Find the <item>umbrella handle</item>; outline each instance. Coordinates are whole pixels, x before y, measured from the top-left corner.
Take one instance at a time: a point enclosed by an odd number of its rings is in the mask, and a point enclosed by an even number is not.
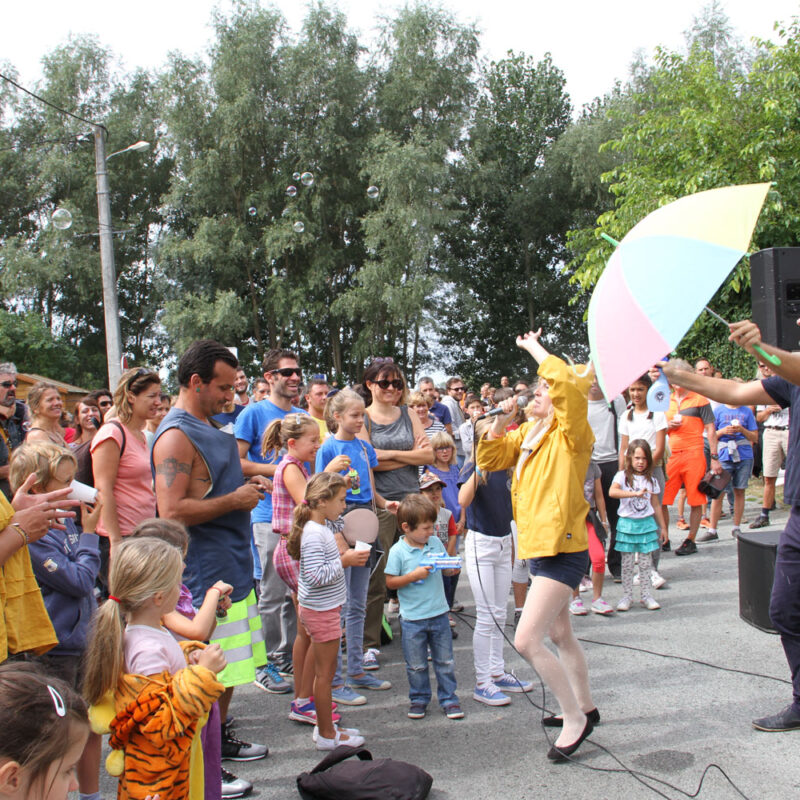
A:
[[[754,350],[760,354],[766,360],[774,365],[781,365],[781,359],[777,356],[767,353],[764,349],[757,345],[755,345]]]

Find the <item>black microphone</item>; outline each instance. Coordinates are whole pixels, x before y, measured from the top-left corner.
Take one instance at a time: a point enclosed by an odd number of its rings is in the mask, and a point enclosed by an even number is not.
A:
[[[492,418],[504,413],[501,407],[499,406],[479,416],[474,420],[477,421],[487,418]],[[521,409],[526,407],[530,399],[523,395],[519,395],[516,398],[517,407]]]

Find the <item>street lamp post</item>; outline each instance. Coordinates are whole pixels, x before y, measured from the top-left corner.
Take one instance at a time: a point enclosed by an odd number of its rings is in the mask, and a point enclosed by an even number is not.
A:
[[[122,346],[117,295],[117,283],[114,256],[109,187],[106,163],[109,158],[128,151],[140,151],[149,148],[149,142],[140,141],[124,149],[106,156],[105,149],[105,129],[99,126],[94,126],[93,130],[95,145],[96,175],[100,250],[108,378],[108,386],[113,391],[118,383],[121,373]]]

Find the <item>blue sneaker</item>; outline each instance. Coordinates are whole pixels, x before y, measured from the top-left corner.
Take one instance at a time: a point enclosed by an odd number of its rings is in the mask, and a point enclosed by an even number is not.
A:
[[[258,670],[254,684],[259,688],[270,693],[279,694],[284,694],[292,691],[292,685],[282,678],[279,673],[277,668],[273,663],[269,663],[265,667]]]
[[[491,706],[500,706],[509,705],[511,702],[510,698],[501,691],[495,684],[491,682],[484,686],[476,686],[473,695],[473,699],[484,704]]]
[[[366,704],[367,700],[365,696],[359,694],[353,690],[350,686],[344,685],[344,686],[333,688],[331,692],[332,700],[338,704],[354,706]]]
[[[501,677],[492,677],[493,684],[499,689],[505,692],[513,692],[526,693],[532,691],[533,685],[531,682],[520,679],[513,673],[505,672]]]
[[[387,680],[382,680],[366,672],[363,676],[357,678],[348,675],[347,685],[356,689],[383,690],[388,690],[392,688],[391,682]]]

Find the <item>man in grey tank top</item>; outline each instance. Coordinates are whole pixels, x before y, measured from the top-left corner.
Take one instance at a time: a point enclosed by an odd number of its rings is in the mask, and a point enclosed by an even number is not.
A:
[[[257,475],[245,482],[239,461],[237,443],[231,434],[221,431],[210,419],[232,400],[238,361],[227,348],[211,340],[193,342],[181,358],[178,367],[179,401],[162,421],[155,435],[151,459],[160,516],[181,522],[188,527],[189,540],[184,581],[193,595],[193,603],[199,605],[210,587],[219,579],[231,584],[233,605],[225,619],[220,621],[212,637],[223,648],[228,664],[218,678],[227,687],[219,702],[222,725],[222,757],[228,760],[255,760],[267,756],[267,746],[240,741],[225,723],[234,686],[253,682],[256,668],[267,662],[260,624],[250,625],[250,617],[258,621],[258,611],[252,583],[252,559],[249,534],[249,513],[264,496],[270,485],[267,479]],[[223,769],[223,781],[227,786],[243,783]],[[247,644],[241,641],[242,616],[250,636]]]

